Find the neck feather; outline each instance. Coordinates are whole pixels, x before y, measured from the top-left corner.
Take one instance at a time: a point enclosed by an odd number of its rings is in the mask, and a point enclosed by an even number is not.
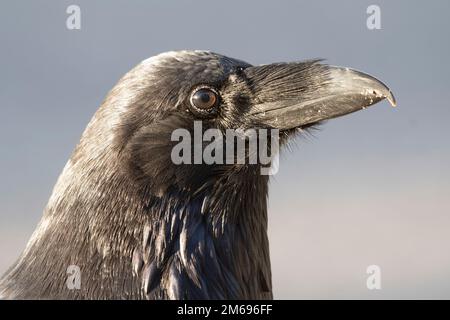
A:
[[[66,166],[55,187],[40,223],[20,259],[8,272],[0,285],[0,291],[6,298],[108,298],[112,299],[167,298],[259,299],[272,297],[269,252],[267,234],[267,177],[255,174],[250,170],[238,173],[231,172],[209,187],[193,194],[169,189],[165,194],[157,196],[137,190],[119,171],[107,170],[115,165],[104,161],[102,166],[88,164],[85,159],[71,159]],[[73,264],[80,268],[81,284],[80,289],[69,290],[67,268]]]

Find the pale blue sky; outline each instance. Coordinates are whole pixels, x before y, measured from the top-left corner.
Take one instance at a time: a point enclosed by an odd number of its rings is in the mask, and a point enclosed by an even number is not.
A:
[[[450,191],[450,154],[449,103],[450,45],[448,41],[450,2],[445,0],[427,2],[395,1],[140,1],[11,1],[3,3],[0,13],[0,147],[0,274],[4,271],[21,252],[39,219],[56,180],[88,121],[118,78],[141,60],[161,52],[177,49],[208,49],[255,64],[325,57],[329,63],[357,68],[378,77],[391,87],[398,99],[398,108],[391,108],[384,102],[362,112],[328,122],[315,136],[297,140],[298,147],[282,156],[280,170],[271,183],[269,207],[274,294],[279,298],[450,298],[450,207],[448,199]],[[368,291],[365,285],[365,268],[372,264],[380,265],[382,273],[382,291]],[[66,7],[74,2],[82,8],[82,30],[70,31],[65,28]],[[366,27],[366,7],[375,3],[381,7],[382,30],[369,31]]]

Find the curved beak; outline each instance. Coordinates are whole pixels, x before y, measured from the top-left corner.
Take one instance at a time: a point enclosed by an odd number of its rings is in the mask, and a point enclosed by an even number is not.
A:
[[[384,99],[388,100],[393,107],[397,104],[390,89],[379,80],[367,74],[352,69],[321,64],[316,61],[309,62],[281,63],[246,68],[245,73],[254,94],[253,106],[249,111],[248,115],[255,118],[265,125],[282,130],[286,130],[316,123],[321,121],[338,117],[366,108]]]

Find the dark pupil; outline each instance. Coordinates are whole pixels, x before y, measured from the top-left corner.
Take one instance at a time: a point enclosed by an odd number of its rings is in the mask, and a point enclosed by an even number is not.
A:
[[[199,93],[201,102],[206,104],[207,103],[210,101],[210,94],[207,92],[201,92]]]

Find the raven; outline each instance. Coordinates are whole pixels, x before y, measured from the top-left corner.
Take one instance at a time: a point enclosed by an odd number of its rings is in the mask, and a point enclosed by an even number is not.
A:
[[[267,227],[267,210],[268,176],[260,174],[260,164],[174,164],[170,155],[176,143],[170,138],[175,129],[182,128],[192,132],[195,121],[201,121],[204,129],[259,128],[278,129],[282,145],[299,131],[333,118],[363,109],[386,98],[395,106],[395,100],[390,90],[379,80],[356,70],[328,65],[318,60],[253,66],[245,62],[208,51],[195,50],[163,53],[145,60],[123,76],[107,96],[88,125],[56,184],[40,222],[19,259],[5,274],[0,283],[0,297],[7,299],[269,299],[273,298]],[[79,286],[69,286],[71,276],[78,276]],[[73,274],[67,272],[74,267],[80,272]]]

